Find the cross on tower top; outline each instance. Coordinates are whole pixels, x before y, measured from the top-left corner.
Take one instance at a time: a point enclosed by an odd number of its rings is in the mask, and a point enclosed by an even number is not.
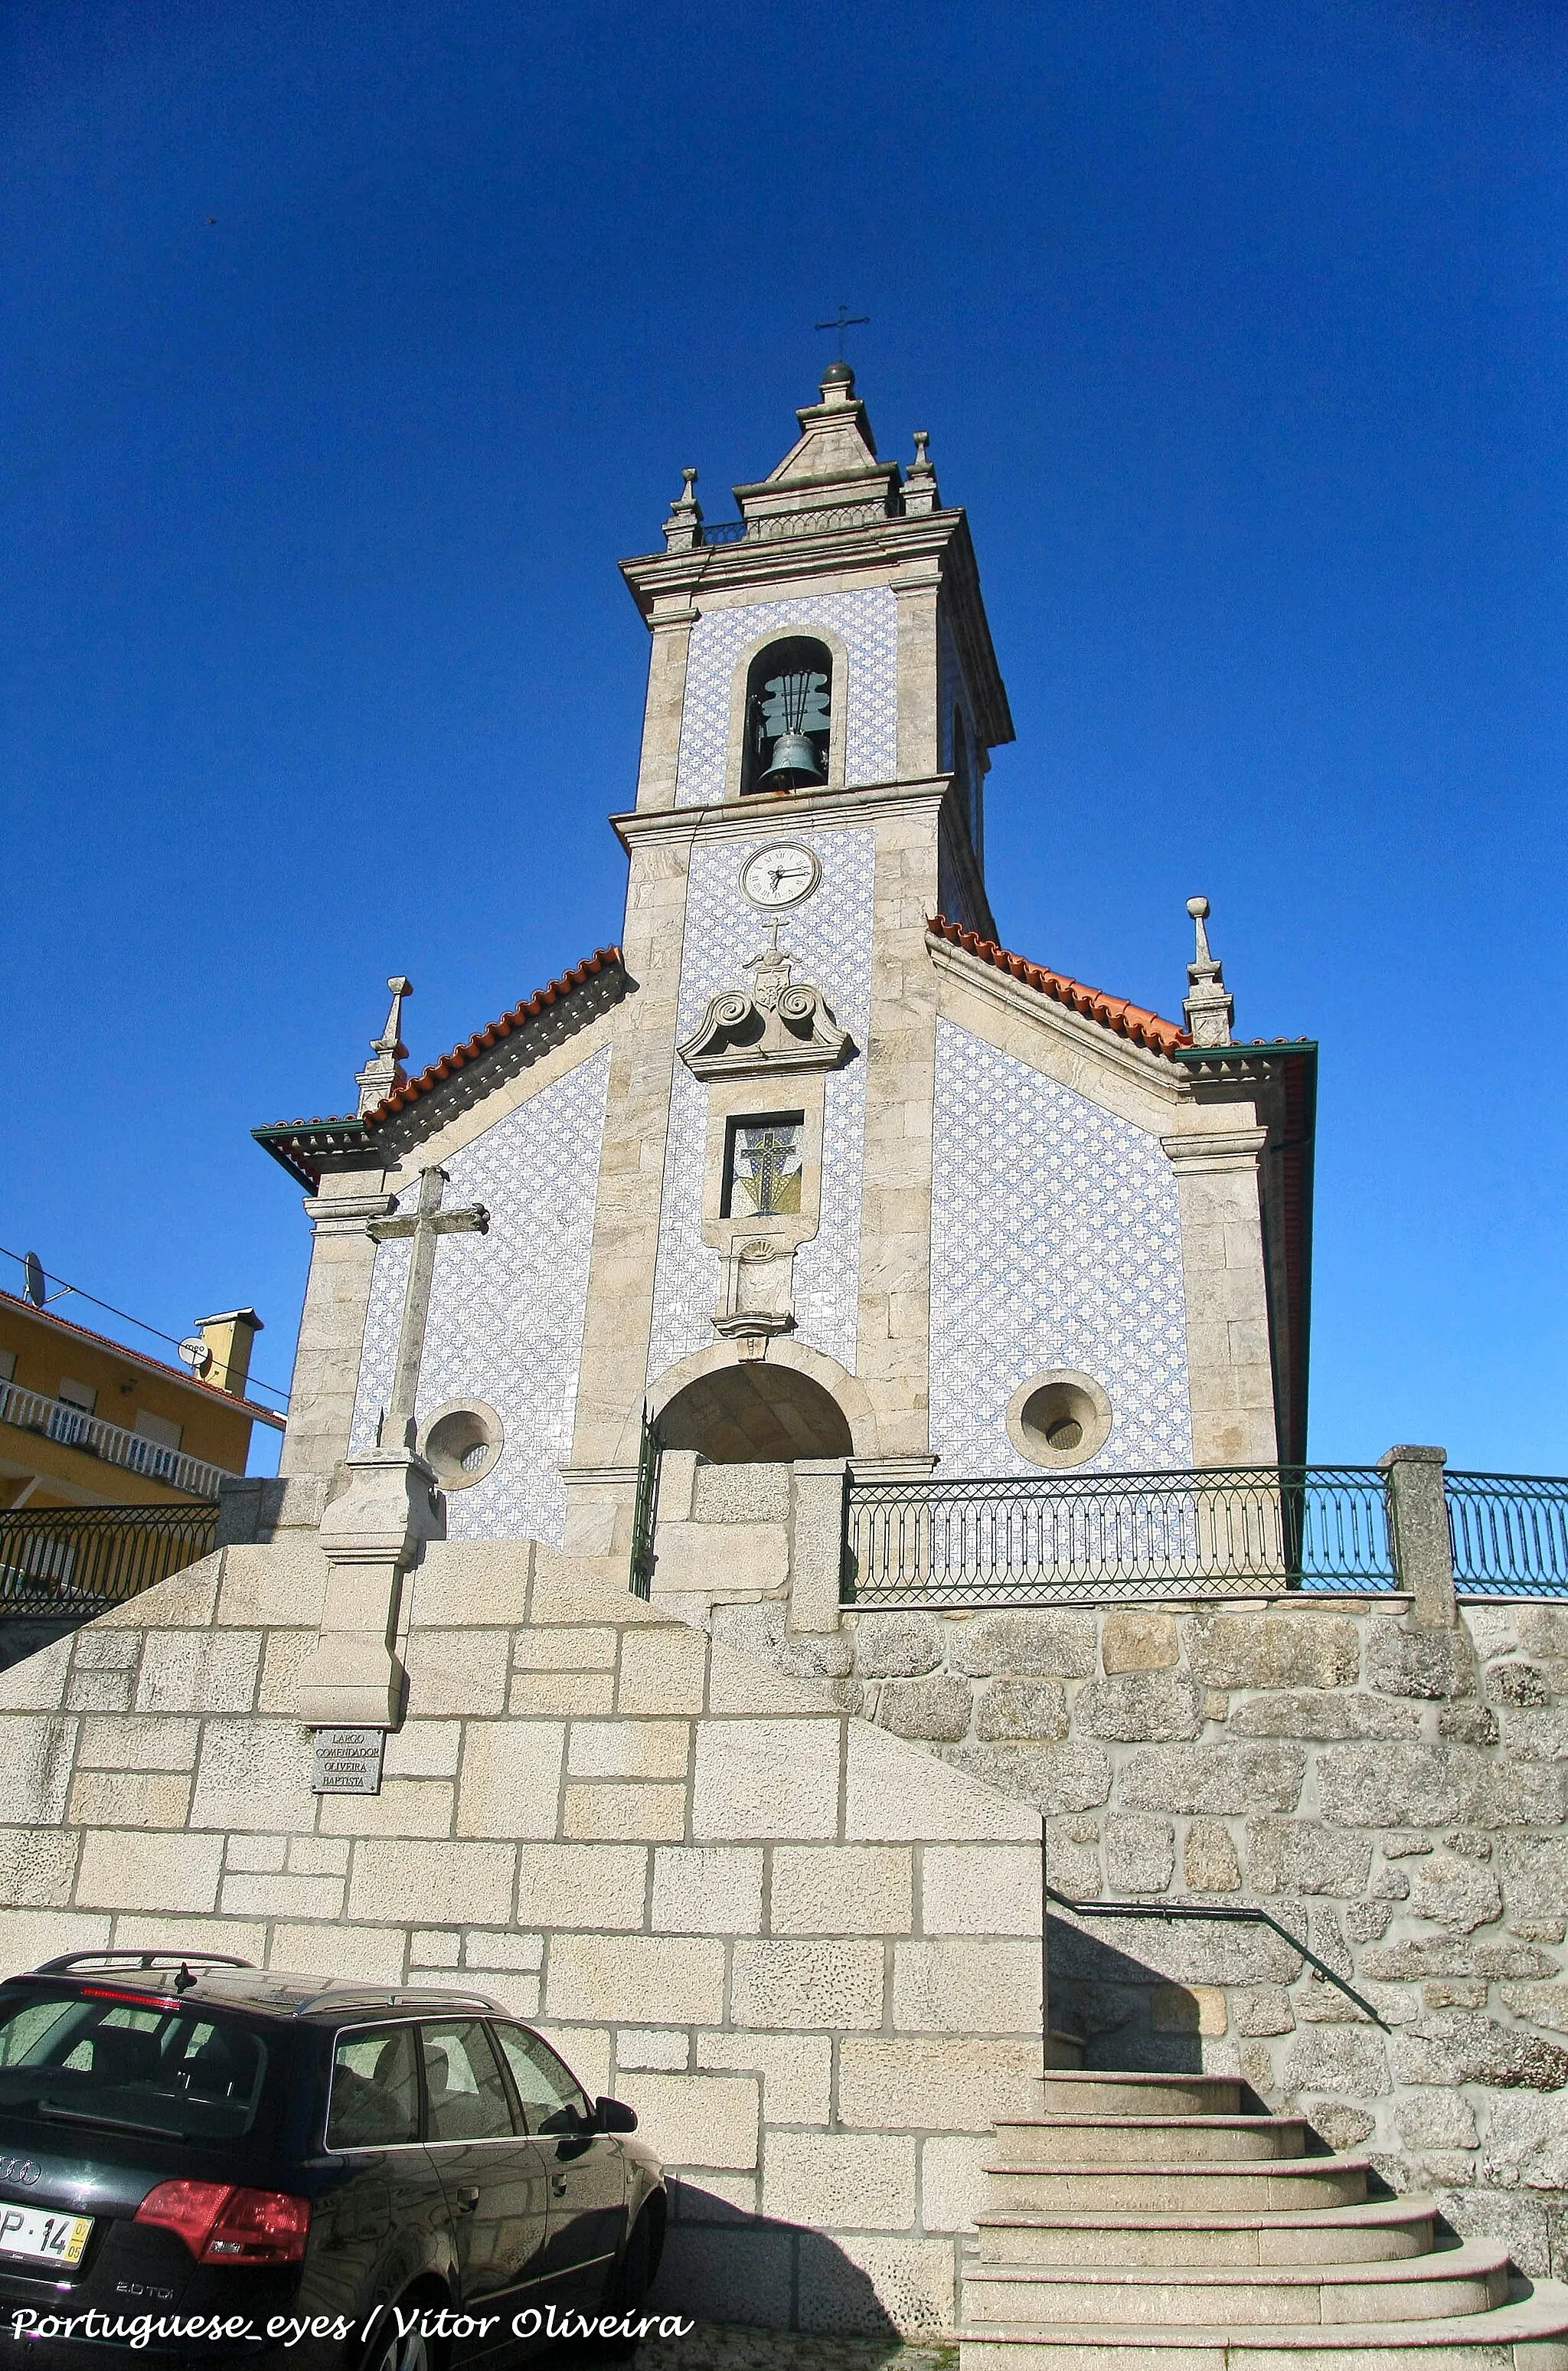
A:
[[[869,324],[870,316],[848,316],[846,303],[841,299],[836,317],[813,324],[816,330],[831,330],[836,331],[836,360],[841,364],[844,360],[843,343],[845,330],[851,326],[861,326]]]

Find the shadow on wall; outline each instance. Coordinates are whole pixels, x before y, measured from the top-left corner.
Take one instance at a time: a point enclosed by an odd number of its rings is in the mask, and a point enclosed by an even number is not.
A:
[[[650,2302],[651,2308],[706,2321],[856,2336],[899,2345],[899,2333],[867,2274],[827,2235],[811,2228],[746,2213],[684,2177],[671,2176],[671,2218],[661,2268]]]
[[[1206,2031],[1224,2032],[1224,1995],[1216,1986],[1177,1983],[1122,1949],[1061,1919],[1047,1916],[1047,1940],[1052,2026],[1082,2040],[1084,2066],[1103,2071],[1202,2072],[1202,2041]]]

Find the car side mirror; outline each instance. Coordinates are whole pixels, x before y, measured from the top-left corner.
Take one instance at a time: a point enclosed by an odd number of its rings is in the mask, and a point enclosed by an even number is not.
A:
[[[594,2122],[598,2131],[608,2134],[635,2132],[638,2128],[639,2118],[634,2109],[607,2096],[600,2095],[595,2102]]]

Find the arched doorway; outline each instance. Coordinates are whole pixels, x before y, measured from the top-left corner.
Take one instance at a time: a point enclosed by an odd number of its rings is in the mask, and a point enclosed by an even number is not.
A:
[[[800,1459],[847,1457],[853,1449],[849,1427],[837,1403],[821,1384],[791,1368],[760,1359],[724,1367],[687,1383],[664,1406],[658,1417],[658,1431],[665,1448],[695,1451],[715,1463],[782,1463]]]

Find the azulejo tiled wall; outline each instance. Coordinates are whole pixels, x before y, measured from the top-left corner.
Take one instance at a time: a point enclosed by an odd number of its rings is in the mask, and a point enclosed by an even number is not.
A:
[[[585,1317],[590,1253],[610,1059],[605,1047],[501,1119],[446,1162],[448,1205],[481,1202],[490,1213],[489,1233],[449,1233],[439,1243],[418,1400],[419,1416],[450,1399],[477,1398],[494,1405],[505,1429],[504,1452],[483,1483],[445,1495],[449,1538],[532,1538],[558,1545],[565,1535],[566,1489],[557,1469],[570,1455]],[[378,1246],[365,1329],[352,1438],[353,1449],[369,1446],[389,1391],[409,1262],[407,1241]],[[417,1188],[409,1186],[398,1207],[410,1204]]]
[[[726,795],[733,680],[741,655],[764,635],[823,629],[838,635],[848,653],[848,683],[834,694],[846,700],[846,788],[889,781],[896,775],[896,599],[890,589],[879,587],[711,610],[700,616],[692,630],[681,727],[676,804],[685,806],[719,803]]]
[[[825,1079],[823,1183],[819,1232],[796,1254],[794,1282],[795,1336],[854,1371],[855,1358],[874,855],[873,834],[865,827],[799,832],[780,812],[779,838],[813,849],[823,867],[820,886],[807,902],[781,919],[780,943],[796,956],[793,977],[817,985],[858,1048],[848,1065]],[[711,1323],[720,1290],[719,1256],[701,1243],[702,1187],[708,1122],[708,1089],[676,1062],[663,1177],[649,1369],[650,1381],[715,1339]],[[688,880],[677,1036],[685,1040],[698,1026],[712,995],[745,982],[744,961],[768,943],[768,923],[743,896],[737,883],[741,865],[758,842],[700,839],[693,850]]]
[[[931,1446],[949,1475],[1027,1474],[1036,1470],[1014,1450],[1004,1424],[1009,1399],[1032,1374],[1055,1367],[1091,1374],[1110,1396],[1115,1420],[1104,1447],[1079,1470],[1126,1471],[1187,1466],[1193,1460],[1177,1180],[1158,1139],[969,1033],[943,1021],[938,1028],[935,1101],[931,1311]]]

